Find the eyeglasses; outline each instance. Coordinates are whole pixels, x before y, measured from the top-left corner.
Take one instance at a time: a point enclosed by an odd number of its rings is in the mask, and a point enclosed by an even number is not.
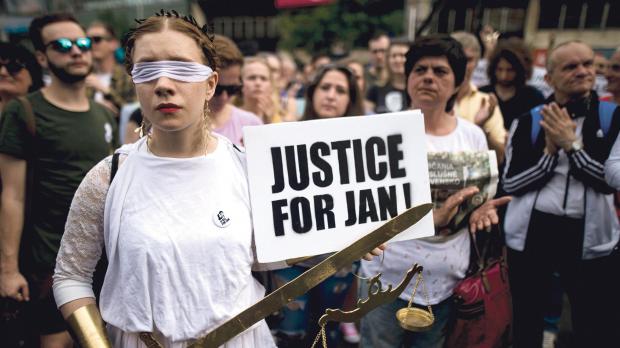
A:
[[[110,37],[102,36],[91,36],[90,38],[94,44],[98,44],[105,40],[105,41],[109,41],[111,39]]]
[[[82,52],[88,52],[92,47],[92,40],[87,37],[82,37],[75,40],[71,40],[67,38],[61,38],[50,42],[45,45],[46,49],[49,45],[56,51],[60,53],[65,53],[70,52],[74,44]]]
[[[373,49],[369,51],[373,54],[386,53],[387,51],[387,49]]]
[[[0,68],[5,67],[7,71],[10,75],[15,75],[25,68],[24,64],[18,61],[14,60],[10,60],[7,62],[0,61]]]
[[[228,95],[234,95],[238,94],[241,90],[243,86],[241,85],[227,85],[218,84],[216,87],[215,92],[215,96],[219,96],[220,95],[225,91],[226,91]]]

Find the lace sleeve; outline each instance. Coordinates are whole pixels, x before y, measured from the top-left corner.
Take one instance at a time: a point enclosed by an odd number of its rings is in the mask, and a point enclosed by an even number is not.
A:
[[[100,162],[89,171],[78,188],[72,201],[60,247],[57,257],[53,288],[56,301],[58,306],[77,299],[87,297],[94,297],[92,286],[92,276],[97,263],[101,255],[104,239],[104,212],[106,196],[109,186],[111,155]]]

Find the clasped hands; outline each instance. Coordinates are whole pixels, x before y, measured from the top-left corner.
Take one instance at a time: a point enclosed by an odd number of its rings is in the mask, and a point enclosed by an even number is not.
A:
[[[555,154],[559,148],[563,149],[565,151],[571,150],[572,144],[577,140],[576,129],[576,124],[571,118],[566,108],[560,108],[558,104],[554,102],[543,106],[541,112],[543,119],[539,122],[545,133],[545,148],[548,154]]]

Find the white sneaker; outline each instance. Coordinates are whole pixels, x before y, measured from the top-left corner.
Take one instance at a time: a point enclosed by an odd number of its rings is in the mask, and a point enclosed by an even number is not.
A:
[[[340,323],[340,331],[342,332],[344,341],[348,342],[346,343],[356,344],[360,342],[360,336],[358,331],[354,323],[348,323],[342,322],[344,323]]]
[[[557,333],[556,333],[549,331],[544,331],[543,334],[542,348],[555,348],[555,344],[557,339]]]

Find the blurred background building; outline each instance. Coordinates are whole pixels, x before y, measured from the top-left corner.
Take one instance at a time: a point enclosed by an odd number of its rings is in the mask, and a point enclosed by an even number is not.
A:
[[[547,48],[555,43],[573,39],[580,39],[590,44],[600,53],[608,57],[620,43],[620,0],[591,0],[587,1],[559,0],[0,0],[0,37],[4,40],[19,41],[26,37],[28,25],[32,17],[42,13],[62,10],[72,12],[85,24],[97,19],[112,23],[120,34],[133,24],[134,18],[143,18],[163,8],[178,10],[185,13],[190,12],[200,19],[208,19],[216,33],[222,33],[234,39],[246,50],[304,49],[311,52],[319,49],[328,50],[333,46],[351,50],[357,47],[365,47],[368,39],[376,31],[382,31],[394,36],[405,35],[412,39],[417,35],[428,33],[447,33],[457,30],[476,32],[484,25],[490,25],[503,34],[523,37],[535,50],[538,64]]]

